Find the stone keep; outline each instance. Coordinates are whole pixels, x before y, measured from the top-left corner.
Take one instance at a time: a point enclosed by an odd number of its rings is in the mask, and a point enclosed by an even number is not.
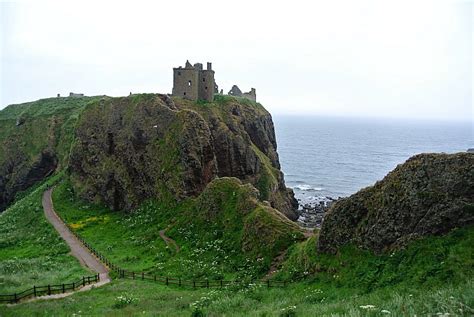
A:
[[[173,86],[172,95],[195,101],[199,99],[209,101],[213,101],[214,97],[215,87],[214,71],[212,69],[212,64],[208,62],[206,71],[201,63],[192,64],[188,61],[186,61],[185,67],[173,68]]]

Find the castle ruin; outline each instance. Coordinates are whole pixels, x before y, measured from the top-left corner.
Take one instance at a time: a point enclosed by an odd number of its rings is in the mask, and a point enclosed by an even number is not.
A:
[[[204,70],[202,63],[197,63],[193,65],[187,60],[184,68],[182,67],[173,68],[173,84],[172,95],[175,96],[194,101],[199,100],[214,101],[214,94],[219,94],[218,90],[218,86],[215,81],[214,75],[215,73],[210,62],[207,63],[207,69]],[[227,95],[240,97],[256,101],[256,92],[255,88],[251,88],[251,91],[247,92],[242,92],[238,86],[234,85]],[[223,93],[221,89],[221,96]]]
[[[218,89],[214,79],[214,72],[212,69],[212,64],[208,62],[207,65],[207,69],[204,70],[202,63],[197,63],[193,65],[187,61],[184,67],[173,68],[174,77],[172,95],[195,101],[199,99],[201,100],[214,101],[214,94]]]
[[[256,90],[255,88],[251,88],[251,91],[247,92],[242,92],[240,89],[237,85],[233,85],[231,90],[228,93],[228,95],[234,96],[241,97],[252,100],[252,101],[256,101]]]

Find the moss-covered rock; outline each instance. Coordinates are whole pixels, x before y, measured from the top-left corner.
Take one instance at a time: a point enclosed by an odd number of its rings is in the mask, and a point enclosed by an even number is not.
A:
[[[88,106],[81,116],[76,132],[76,138],[71,155],[70,166],[73,182],[80,195],[90,201],[103,201],[111,208],[129,210],[138,206],[143,200],[168,194],[179,200],[198,195],[210,181],[217,177],[232,176],[254,185],[259,189],[259,199],[268,201],[291,219],[296,219],[294,194],[286,189],[278,160],[273,124],[269,113],[259,104],[244,102],[235,98],[228,98],[211,103],[193,102],[178,98],[171,99],[163,95],[146,94],[105,100]]]
[[[300,228],[279,211],[258,200],[259,191],[250,184],[243,184],[239,179],[232,177],[224,177],[213,180],[195,200],[192,208],[189,212],[189,218],[192,218],[192,223],[203,235],[200,239],[205,239],[206,234],[216,231],[222,232],[222,237],[228,250],[236,250],[243,254],[252,258],[260,258],[264,260],[267,267],[273,258],[297,241],[303,240],[304,236]]]
[[[339,200],[329,211],[323,223],[318,244],[319,251],[332,252],[336,251],[340,246],[351,243],[365,249],[369,249],[378,252],[405,245],[408,241],[425,235],[442,234],[447,232],[454,228],[474,223],[474,155],[470,153],[460,153],[456,154],[422,154],[414,156],[388,174],[383,180],[378,182],[373,186],[366,188],[347,198]]]
[[[99,99],[102,97],[86,97],[82,98],[50,98],[22,104],[8,106],[0,112],[0,211],[4,210],[15,198],[16,194],[36,184],[57,169],[66,166],[73,137],[74,127],[79,114],[88,103]]]

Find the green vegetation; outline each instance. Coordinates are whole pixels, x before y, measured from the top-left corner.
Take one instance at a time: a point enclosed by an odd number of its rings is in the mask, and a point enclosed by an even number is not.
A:
[[[447,284],[457,284],[472,279],[474,275],[474,258],[473,254],[474,236],[474,226],[454,230],[445,236],[432,236],[413,242],[406,248],[386,254],[375,255],[371,252],[358,249],[353,246],[347,246],[343,248],[335,255],[316,253],[316,236],[291,248],[288,258],[280,273],[280,277],[296,281],[303,280],[332,287],[351,289],[361,293],[368,293],[376,289],[391,288],[409,289],[415,287],[441,287]]]
[[[80,266],[79,262],[69,254],[69,248],[54,229],[44,217],[42,205],[42,196],[47,184],[53,182],[53,178],[32,190],[22,198],[18,200],[4,212],[0,216],[0,294],[9,294],[15,292],[22,291],[35,285],[43,285],[66,282],[91,273]]]
[[[315,283],[300,283],[284,288],[270,288],[251,286],[240,290],[200,289],[194,290],[163,286],[147,281],[117,280],[105,286],[86,292],[81,292],[62,299],[30,302],[8,307],[0,305],[0,316],[48,316],[62,314],[66,315],[103,316],[194,316],[200,316],[238,316],[415,316],[472,316],[474,304],[474,286],[472,279],[455,286],[446,285],[437,289],[413,288],[409,291],[393,291],[389,289],[378,290],[366,295],[328,293]]]
[[[163,276],[218,279],[225,278],[255,278],[266,274],[273,258],[279,253],[296,241],[302,239],[302,234],[295,225],[274,209],[262,205],[257,201],[255,189],[249,185],[242,185],[239,180],[231,178],[223,178],[212,181],[198,198],[177,202],[173,199],[147,202],[132,213],[114,212],[100,205],[90,205],[77,200],[69,183],[65,182],[58,186],[53,193],[53,199],[56,210],[67,223],[100,252],[108,256],[111,261],[127,270],[144,271]],[[159,235],[160,230],[165,230],[166,236],[174,239],[179,247],[179,253],[172,244],[168,245]]]
[[[0,163],[3,163],[8,157],[8,151],[13,146],[30,160],[36,158],[41,151],[49,147],[56,147],[60,162],[64,162],[68,155],[73,136],[74,127],[80,114],[89,103],[99,100],[100,97],[85,97],[81,98],[51,98],[15,105],[11,105],[0,111],[0,125],[3,127],[0,130],[0,144],[4,150],[0,152]],[[21,119],[23,123],[17,127],[17,119]]]

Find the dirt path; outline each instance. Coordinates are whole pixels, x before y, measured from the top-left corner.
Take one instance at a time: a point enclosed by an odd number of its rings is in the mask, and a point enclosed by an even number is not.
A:
[[[162,229],[164,230],[160,230],[159,233],[160,237],[163,239],[167,246],[171,246],[170,245],[174,246],[175,249],[177,253],[180,251],[180,248],[176,242],[172,239],[166,236],[165,233],[167,229]]]
[[[266,281],[267,280],[271,279],[278,271],[280,269],[284,259],[287,253],[287,250],[284,250],[275,257],[272,262],[270,266],[270,268],[267,274],[262,280]]]
[[[66,225],[58,216],[54,210],[51,194],[52,194],[52,188],[44,192],[42,201],[44,212],[46,217],[69,246],[71,250],[71,254],[78,259],[81,265],[99,274],[100,278],[100,282],[88,285],[77,291],[83,291],[109,283],[110,279],[108,274],[109,269],[96,258],[70,231]],[[54,298],[59,298],[71,295],[75,292],[46,296],[38,297],[39,299]]]

